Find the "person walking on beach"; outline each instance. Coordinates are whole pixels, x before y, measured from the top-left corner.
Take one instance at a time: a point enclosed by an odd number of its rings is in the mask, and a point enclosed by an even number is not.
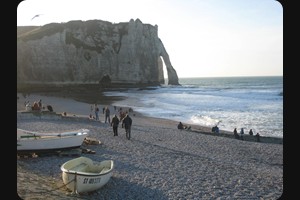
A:
[[[117,116],[118,115],[114,115],[114,117],[112,119],[111,125],[113,128],[113,130],[114,136],[118,136],[118,126],[120,121],[119,120]]]
[[[107,123],[107,120],[110,125],[110,111],[108,107],[106,107],[105,110],[105,123]]]
[[[122,129],[124,126],[125,125],[126,138],[129,140],[131,136],[131,132],[132,120],[128,114],[124,117],[124,118],[122,122]]]

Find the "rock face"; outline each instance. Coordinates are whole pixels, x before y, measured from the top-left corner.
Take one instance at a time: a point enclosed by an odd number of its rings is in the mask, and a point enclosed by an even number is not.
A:
[[[162,42],[158,37],[158,29],[157,25],[144,24],[138,19],[134,21],[132,19],[127,23],[123,23],[113,24],[109,22],[99,20],[81,21],[71,21],[67,23],[53,23],[42,26],[22,27],[17,27],[17,79],[18,83],[99,83],[104,76],[109,76],[111,83],[144,84],[159,85],[164,83],[164,79],[162,58],[166,66],[169,85],[179,85],[177,73],[172,66],[167,52]]]

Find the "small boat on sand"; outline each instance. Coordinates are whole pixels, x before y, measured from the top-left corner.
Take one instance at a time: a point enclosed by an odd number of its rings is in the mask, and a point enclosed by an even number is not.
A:
[[[61,132],[43,133],[31,131],[26,130],[17,128],[17,153],[29,153],[31,152],[36,153],[43,152],[47,152],[77,148],[81,146],[84,140],[88,136],[89,130],[87,129],[83,129]]]
[[[110,179],[114,168],[114,164],[113,160],[106,160],[99,162],[94,161],[89,158],[83,156],[70,160],[64,163],[61,167],[63,183],[67,186],[66,187],[74,193],[78,193],[89,192],[99,189],[105,185]]]

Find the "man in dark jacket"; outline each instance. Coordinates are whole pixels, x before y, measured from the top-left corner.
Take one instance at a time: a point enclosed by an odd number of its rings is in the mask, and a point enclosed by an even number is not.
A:
[[[114,115],[114,117],[112,119],[111,125],[113,128],[113,130],[114,136],[118,136],[118,130],[119,120],[117,116],[118,115]]]
[[[126,138],[129,140],[130,138],[131,130],[132,120],[129,116],[128,113],[123,120],[122,125],[122,129],[124,126],[125,125]]]

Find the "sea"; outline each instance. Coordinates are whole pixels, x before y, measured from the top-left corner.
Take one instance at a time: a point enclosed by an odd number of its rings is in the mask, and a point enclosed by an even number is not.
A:
[[[258,133],[263,136],[278,137],[283,138],[283,76],[260,76],[258,77],[211,77],[189,78],[179,78],[179,85],[176,86],[167,84],[155,87],[149,87],[145,89],[135,88],[124,91],[115,91],[105,92],[104,95],[109,96],[116,96],[127,97],[123,100],[113,103],[119,106],[130,107],[135,111],[139,112],[146,116],[175,120],[179,122],[204,126],[209,127],[217,126],[222,130],[233,132],[235,127],[239,132],[242,127],[247,135],[251,128],[255,134]]]

